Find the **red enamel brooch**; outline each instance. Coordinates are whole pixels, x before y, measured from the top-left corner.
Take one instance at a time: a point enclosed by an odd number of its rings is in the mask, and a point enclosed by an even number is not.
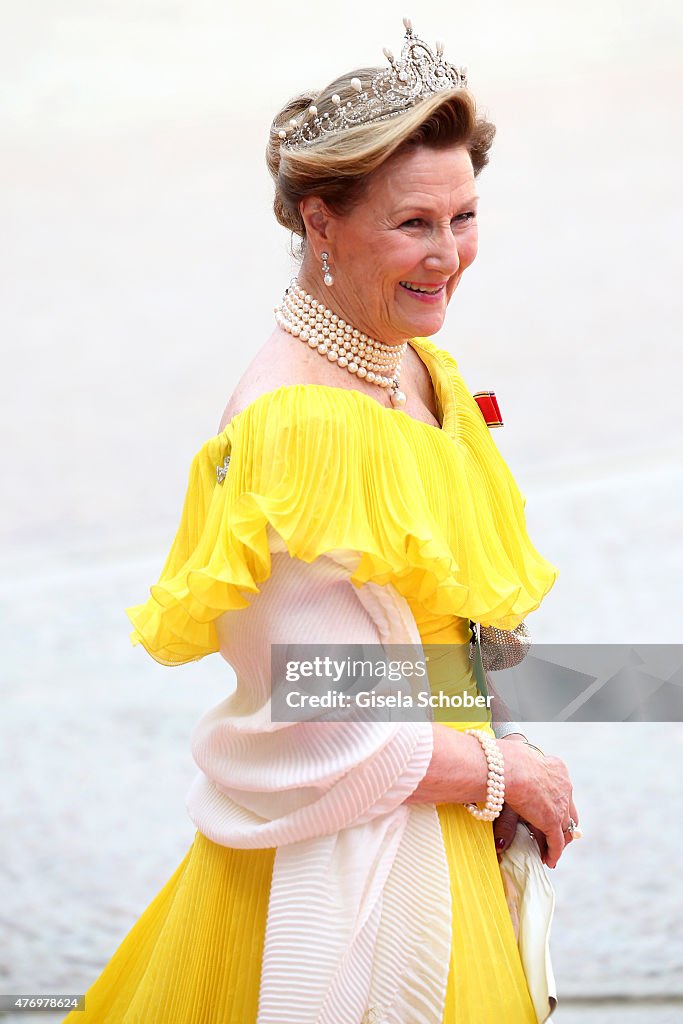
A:
[[[473,394],[473,396],[483,416],[488,427],[500,427],[504,426],[495,392],[491,391],[479,391]]]

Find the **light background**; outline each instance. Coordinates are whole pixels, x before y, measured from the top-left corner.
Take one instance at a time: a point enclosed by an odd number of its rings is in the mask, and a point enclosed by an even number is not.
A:
[[[382,45],[399,52],[404,12],[427,41],[444,40],[448,59],[469,65],[472,90],[499,130],[489,166],[481,176],[481,252],[457,293],[437,342],[454,354],[471,389],[494,388],[507,426],[494,435],[528,499],[529,530],[539,550],[562,570],[554,591],[529,623],[538,641],[680,642],[681,369],[678,240],[681,232],[680,165],[681,6],[667,2],[422,4],[407,12],[385,2],[320,5],[119,2],[41,4],[0,2],[3,30],[0,46],[0,267],[2,294],[2,635],[7,813],[2,875],[8,951],[3,990],[84,990],[183,856],[194,832],[182,806],[193,771],[187,744],[192,725],[231,685],[232,672],[216,658],[169,673],[129,647],[123,607],[141,601],[158,573],[177,522],[190,458],[217,427],[223,407],[244,368],[273,328],[272,311],[290,274],[287,234],[275,223],[263,153],[270,120],[288,96],[325,83],[348,67],[382,62]],[[666,1020],[652,998],[682,997],[681,882],[672,876],[683,839],[675,805],[683,739],[680,724],[534,727],[534,738],[568,760],[587,837],[568,852],[551,878],[559,896],[553,944],[561,1000],[557,1020],[587,1020],[606,1020],[620,992],[646,1001],[619,1008],[624,1020]]]

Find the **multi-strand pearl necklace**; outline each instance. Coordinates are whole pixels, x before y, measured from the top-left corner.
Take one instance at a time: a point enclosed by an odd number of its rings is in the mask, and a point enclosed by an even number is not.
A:
[[[358,377],[381,387],[390,389],[390,400],[393,407],[403,407],[406,402],[406,396],[399,388],[400,361],[407,348],[407,342],[392,346],[375,340],[355,328],[310,295],[294,279],[286,290],[281,305],[274,308],[277,325],[321,354]]]

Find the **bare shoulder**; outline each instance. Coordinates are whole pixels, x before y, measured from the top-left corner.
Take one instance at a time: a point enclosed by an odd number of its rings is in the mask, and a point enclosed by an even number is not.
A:
[[[238,414],[259,397],[283,385],[316,381],[318,368],[315,359],[320,362],[319,356],[303,346],[293,344],[293,338],[277,328],[256,354],[237,384],[226,405],[219,428],[219,433]]]
[[[297,342],[280,328],[278,327],[258,351],[240,379],[228,401],[219,426],[219,433],[237,415],[262,395],[285,385],[305,383],[319,384],[363,391],[381,404],[389,405],[389,399],[376,386],[349,375],[339,373],[339,369],[307,346]],[[405,410],[416,419],[439,426],[433,384],[425,363],[409,345],[402,364],[401,383],[410,396]]]

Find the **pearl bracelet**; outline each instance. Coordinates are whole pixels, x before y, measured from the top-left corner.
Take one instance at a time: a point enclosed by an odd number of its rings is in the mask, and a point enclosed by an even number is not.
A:
[[[480,820],[493,821],[501,812],[504,801],[504,763],[502,754],[499,746],[495,739],[481,729],[467,729],[463,732],[475,736],[482,746],[488,764],[487,795],[486,805],[480,810],[476,804],[466,803],[464,805],[473,816]]]

